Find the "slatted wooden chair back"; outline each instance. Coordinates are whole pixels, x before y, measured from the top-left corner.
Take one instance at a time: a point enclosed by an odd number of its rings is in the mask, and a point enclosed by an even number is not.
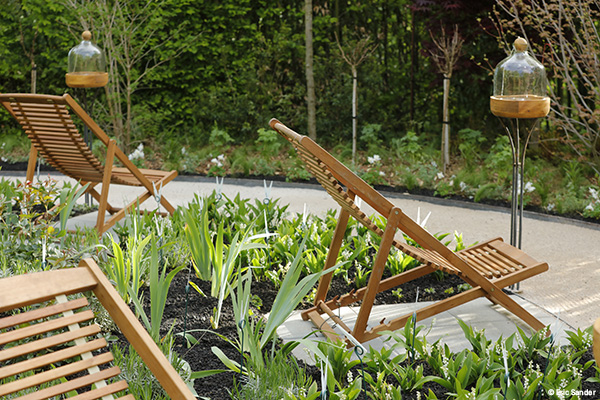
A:
[[[333,309],[362,300],[361,311],[352,334],[362,342],[375,337],[377,332],[403,326],[408,317],[404,316],[390,323],[382,324],[366,332],[366,320],[370,312],[376,293],[393,288],[404,282],[420,277],[436,270],[458,275],[476,289],[470,294],[476,297],[484,294],[493,301],[503,305],[536,329],[543,329],[543,324],[498,289],[547,270],[548,264],[538,262],[523,252],[505,243],[499,238],[490,240],[456,253],[449,249],[382,195],[308,137],[296,133],[274,118],[269,124],[293,145],[306,167],[331,196],[341,207],[341,212],[325,267],[334,265],[338,256],[343,234],[349,217],[353,217],[381,238],[382,242],[375,260],[367,287],[332,300],[325,302],[332,274],[325,275],[321,278],[315,299],[315,307],[304,312],[303,316],[310,319],[318,326],[323,326],[325,321],[317,314],[325,313],[335,320]],[[381,281],[383,270],[392,246],[422,263],[420,268]],[[355,201],[358,196],[382,216],[386,222],[385,230],[378,227],[358,206]],[[456,300],[452,302],[442,303],[427,310],[422,310],[418,319],[427,317],[457,305]],[[395,237],[398,229],[418,245],[411,245]],[[468,296],[461,296],[462,303],[471,300]]]
[[[127,393],[129,384],[120,376],[120,368],[113,365],[113,355],[107,349],[107,342],[100,334],[100,328],[94,321],[94,314],[88,307],[88,298],[81,295],[90,290],[94,293],[172,399],[193,399],[191,392],[94,262],[87,258],[76,268],[48,271],[0,279],[0,398],[5,399],[17,398],[21,400],[64,398],[79,400],[111,399],[134,400],[133,396]]]
[[[77,180],[85,178],[88,182],[102,182],[104,170],[102,163],[94,156],[91,150],[85,142],[70,114],[65,97],[53,96],[15,96],[2,99],[3,104],[21,125],[40,155],[44,157],[50,165],[62,173]]]
[[[26,177],[27,181],[33,181],[38,155],[44,158],[49,164],[60,172],[78,181],[83,185],[88,184],[87,192],[99,203],[99,209],[96,229],[102,234],[141,203],[153,196],[165,185],[177,176],[177,171],[163,171],[137,168],[117,145],[73,99],[70,95],[57,96],[38,94],[0,94],[0,103],[19,123],[32,143]],[[147,190],[123,208],[113,207],[108,201],[108,192],[111,184],[143,187]],[[88,128],[95,138],[103,144],[106,162],[102,164],[94,155],[77,128],[76,122]],[[172,215],[174,208],[164,196],[159,196],[161,205]],[[102,183],[102,193],[98,193],[94,187]],[[105,211],[113,215],[106,223]],[[116,159],[123,167],[113,166]]]

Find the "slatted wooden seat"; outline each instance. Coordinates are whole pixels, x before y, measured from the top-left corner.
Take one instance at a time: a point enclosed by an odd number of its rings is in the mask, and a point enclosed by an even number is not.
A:
[[[600,365],[600,318],[595,321],[595,322],[593,326],[593,350],[596,362],[599,367]]]
[[[342,207],[324,268],[329,268],[336,264],[349,217],[353,217],[382,239],[367,286],[342,296],[327,300],[326,296],[331,282],[332,272],[321,277],[315,298],[315,306],[301,313],[304,319],[309,319],[329,337],[335,339],[340,337],[325,320],[331,318],[350,333],[360,342],[371,340],[386,330],[395,330],[404,326],[413,313],[380,324],[369,329],[367,324],[376,294],[390,289],[438,270],[457,275],[471,285],[471,289],[417,311],[417,319],[421,320],[483,296],[495,303],[503,306],[537,331],[544,328],[543,324],[505,293],[501,289],[549,269],[547,263],[538,262],[524,252],[504,242],[500,238],[492,239],[456,253],[449,249],[392,203],[309,138],[295,132],[274,118],[270,123],[271,127],[291,143],[307,168],[331,196]],[[384,269],[392,246],[421,262],[419,266],[392,277],[382,280]],[[362,300],[355,326],[352,331],[340,324],[333,310]],[[387,220],[385,229],[381,229],[359,208],[354,200],[357,195]],[[399,230],[415,242],[417,247],[395,238]]]
[[[87,191],[99,202],[99,208],[96,228],[101,235],[137,206],[155,194],[161,188],[177,176],[177,171],[162,171],[137,168],[106,134],[76,102],[67,94],[60,96],[29,94],[0,94],[0,102],[20,124],[32,142],[26,178],[28,182],[33,180],[37,158],[39,154],[54,168],[84,185],[90,183]],[[123,208],[113,207],[108,201],[109,188],[111,184],[145,187],[146,191]],[[71,117],[72,112],[106,147],[106,161],[104,165],[97,159],[85,142]],[[175,209],[164,196],[160,196],[160,203],[171,215]],[[115,157],[124,167],[113,167]],[[101,193],[97,192],[94,187],[102,183]],[[113,216],[105,222],[106,210]]]
[[[133,396],[127,393],[128,383],[119,377],[120,369],[112,365],[113,355],[106,351],[107,341],[98,335],[101,329],[93,323],[94,313],[87,308],[88,298],[72,295],[92,291],[109,313],[114,321],[173,400],[190,400],[195,398],[186,385],[93,260],[85,258],[77,268],[48,271],[0,279],[0,366],[0,398],[16,398],[23,400],[58,398],[77,390],[77,396],[67,398],[78,400],[113,399],[134,400]]]

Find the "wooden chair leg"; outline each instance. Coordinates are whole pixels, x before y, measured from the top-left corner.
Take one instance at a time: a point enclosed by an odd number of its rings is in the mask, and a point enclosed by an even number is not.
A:
[[[346,210],[342,209],[336,226],[325,264],[323,269],[325,270],[331,267],[336,263],[347,226],[349,218],[349,214]],[[314,303],[316,305],[321,301],[325,301],[326,297],[332,279],[333,271],[320,278],[318,287]]]
[[[96,224],[96,228],[100,235],[104,233],[106,229],[104,222],[105,215],[107,208],[107,203],[110,184],[113,165],[116,145],[114,140],[110,140],[108,146],[106,156],[106,160],[104,174],[102,184],[102,192],[99,201],[97,222]]]
[[[32,143],[30,150],[29,156],[28,165],[26,176],[26,181],[29,182],[33,182],[36,167],[38,151]]]
[[[376,294],[379,292],[379,286],[383,273],[399,222],[401,213],[397,207],[393,207],[387,220],[387,225],[383,235],[379,250],[375,261],[363,300],[353,331],[353,335],[359,342],[363,342],[362,338],[365,334],[368,320],[372,309]]]

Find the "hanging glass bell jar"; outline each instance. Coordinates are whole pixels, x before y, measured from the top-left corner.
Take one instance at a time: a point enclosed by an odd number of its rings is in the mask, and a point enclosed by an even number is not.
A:
[[[86,30],[82,35],[82,39],[81,43],[70,50],[68,56],[68,72],[66,75],[66,82],[67,86],[75,88],[92,88],[105,86],[108,82],[108,74],[106,71],[106,59],[103,51],[91,42],[91,32]]]
[[[514,41],[512,53],[498,64],[494,72],[493,83],[493,95],[490,99],[490,109],[495,116],[507,118],[539,118],[544,117],[549,113],[550,105],[550,100],[547,94],[547,81],[544,67],[527,51],[528,41],[520,37]]]

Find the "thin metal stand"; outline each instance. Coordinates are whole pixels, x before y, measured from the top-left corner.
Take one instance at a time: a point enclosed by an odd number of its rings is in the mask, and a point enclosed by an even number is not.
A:
[[[522,245],[523,196],[524,188],[524,167],[526,156],[526,150],[533,131],[538,126],[540,119],[538,118],[527,119],[511,118],[499,118],[510,140],[513,164],[512,175],[511,218],[510,231],[510,244],[520,249]],[[520,283],[508,287],[512,290],[520,291]],[[523,128],[523,134],[521,134],[521,128]]]

